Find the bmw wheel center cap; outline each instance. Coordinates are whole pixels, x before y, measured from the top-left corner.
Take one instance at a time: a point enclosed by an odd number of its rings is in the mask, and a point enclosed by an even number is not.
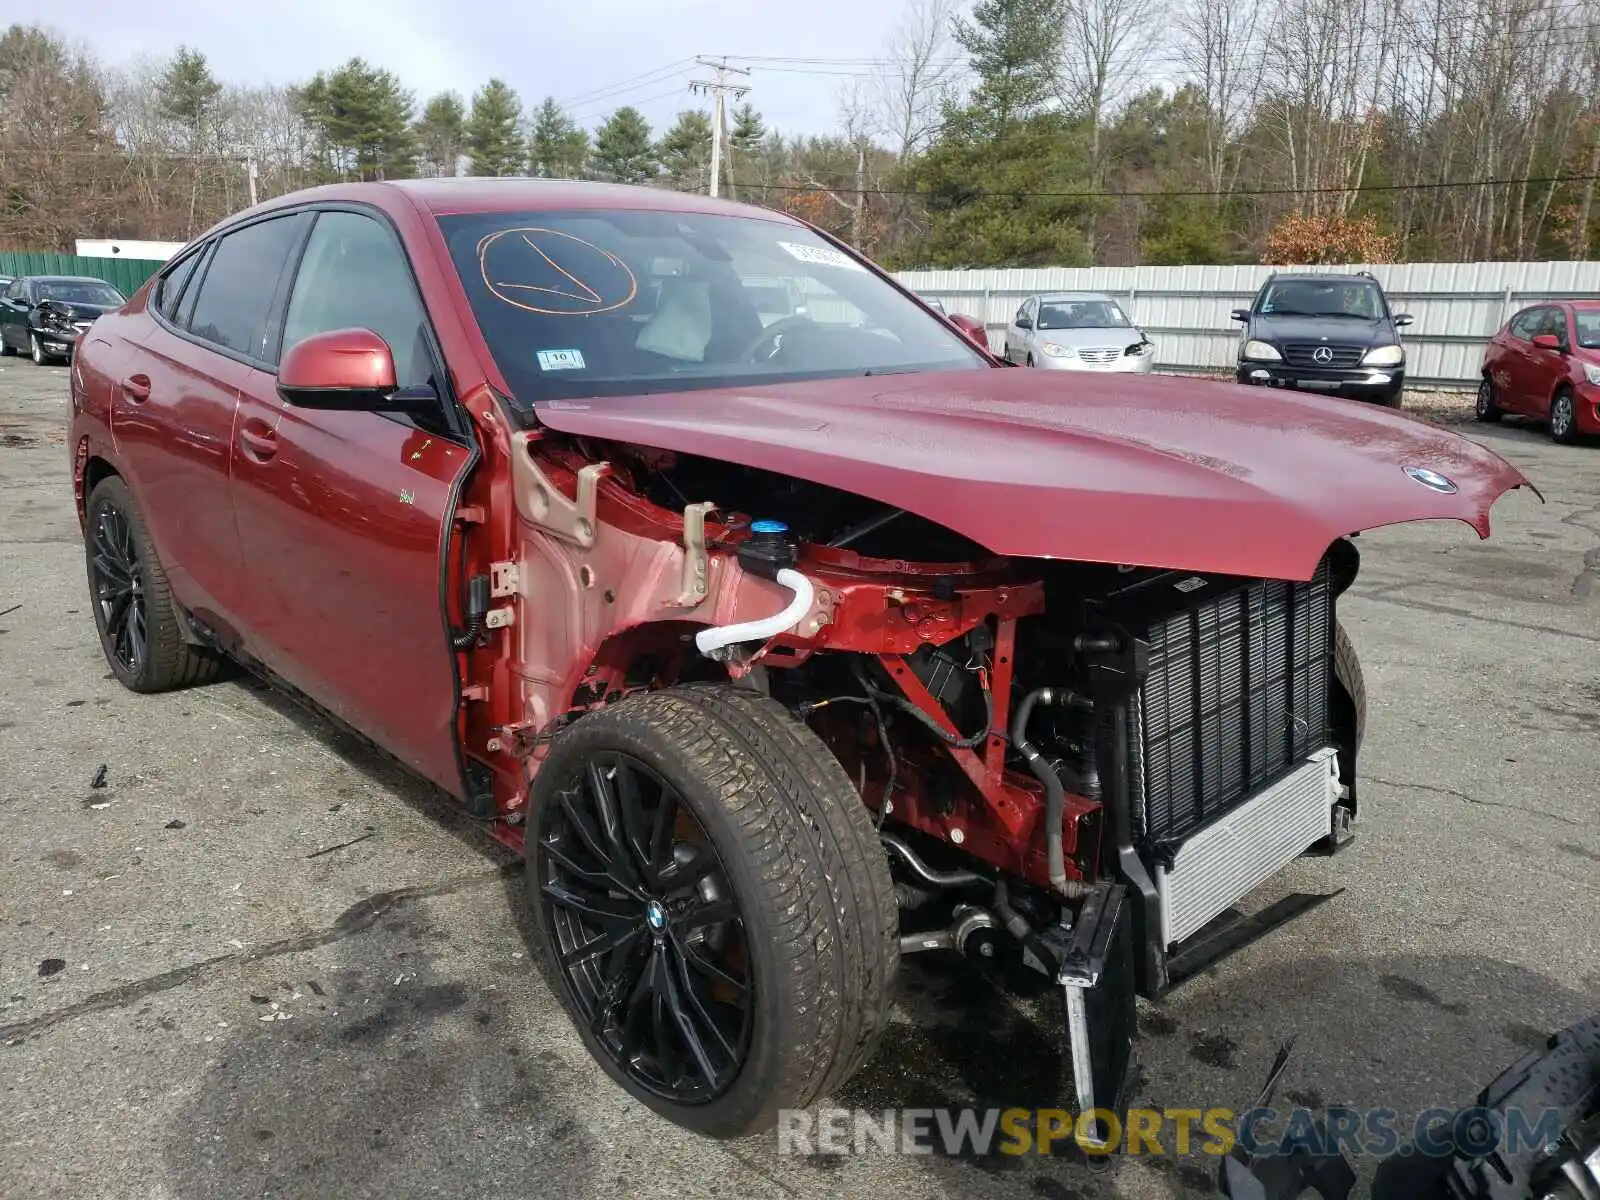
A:
[[[664,930],[667,922],[666,913],[662,905],[657,901],[651,900],[646,907],[646,920],[651,929],[658,932]]]
[[[1416,467],[1405,467],[1404,471],[1406,475],[1418,483],[1435,491],[1446,494],[1452,494],[1458,492],[1458,487],[1451,479],[1431,469]]]

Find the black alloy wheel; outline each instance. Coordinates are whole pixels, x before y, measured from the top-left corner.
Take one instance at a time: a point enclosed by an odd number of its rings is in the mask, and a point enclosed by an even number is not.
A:
[[[109,505],[98,509],[91,535],[91,577],[99,624],[110,656],[130,675],[137,676],[146,662],[148,652],[147,617],[143,581],[133,532],[120,509]]]
[[[120,476],[113,475],[101,479],[91,488],[84,511],[84,552],[94,617],[104,655],[116,679],[133,692],[150,693],[208,683],[222,676],[229,669],[225,660],[186,640],[180,610],[135,498]]]
[[[780,703],[746,686],[699,682],[631,695],[578,718],[555,740],[533,780],[527,810],[525,883],[536,963],[591,1054],[611,1078],[643,1105],[697,1134],[731,1138],[774,1127],[782,1110],[803,1108],[836,1091],[867,1060],[890,1019],[900,947],[894,885],[870,815],[845,769],[823,741]]]
[[[611,753],[591,757],[580,774],[562,787],[544,813],[535,853],[547,928],[569,996],[602,1051],[634,1084],[674,1104],[704,1104],[722,1094],[737,1076],[749,1048],[754,1014],[745,927],[725,868],[706,831],[673,785],[631,754]]]

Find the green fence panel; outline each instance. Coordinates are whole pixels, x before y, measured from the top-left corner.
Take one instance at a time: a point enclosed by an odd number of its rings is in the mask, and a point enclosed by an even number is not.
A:
[[[147,279],[164,265],[162,261],[21,252],[0,251],[0,275],[71,275],[96,277],[110,283],[125,295],[131,296]]]

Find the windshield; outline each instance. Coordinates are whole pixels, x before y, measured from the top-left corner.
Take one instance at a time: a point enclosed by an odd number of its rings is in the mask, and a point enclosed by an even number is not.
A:
[[[758,384],[840,376],[986,368],[988,364],[964,338],[856,260],[802,227],[760,218],[648,211],[593,211],[455,215],[438,219],[484,338],[518,403]]]
[[[1583,348],[1600,349],[1600,310],[1590,309],[1574,309],[1574,316],[1578,345]]]
[[[1350,317],[1368,320],[1381,319],[1385,314],[1384,301],[1380,290],[1375,284],[1366,282],[1293,280],[1269,284],[1258,310],[1262,315],[1291,315],[1325,317]]]
[[[125,298],[108,284],[95,280],[41,280],[36,285],[39,301],[56,301],[74,304],[84,304],[106,306],[118,306],[125,302]]]
[[[1041,301],[1036,328],[1041,330],[1128,328],[1131,323],[1116,303],[1108,300],[1081,300],[1077,301]]]

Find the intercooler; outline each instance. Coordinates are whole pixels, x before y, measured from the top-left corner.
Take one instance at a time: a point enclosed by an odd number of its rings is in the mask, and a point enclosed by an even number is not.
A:
[[[1334,609],[1328,564],[1324,562],[1310,582],[1254,581],[1227,587],[1208,581],[1190,606],[1156,617],[1143,634],[1149,648],[1148,673],[1128,708],[1129,777],[1134,835],[1164,864],[1159,870],[1167,941],[1182,939],[1327,832],[1330,805],[1337,794],[1336,767],[1323,751],[1334,743],[1330,732]]]

